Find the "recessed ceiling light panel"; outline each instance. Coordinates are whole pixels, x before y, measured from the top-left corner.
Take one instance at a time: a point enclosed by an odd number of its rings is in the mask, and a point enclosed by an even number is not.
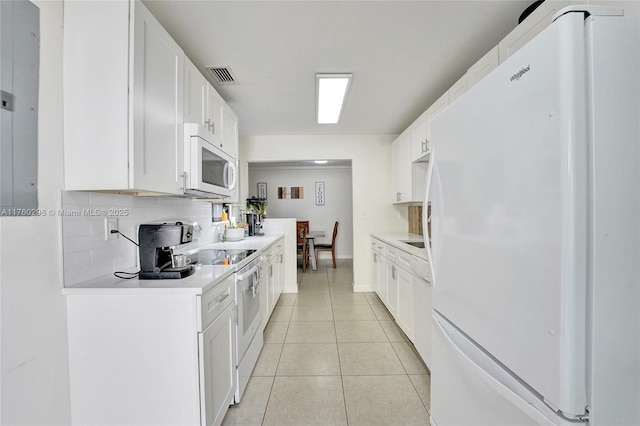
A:
[[[317,111],[317,124],[335,124],[339,122],[344,102],[351,82],[352,74],[316,74]]]

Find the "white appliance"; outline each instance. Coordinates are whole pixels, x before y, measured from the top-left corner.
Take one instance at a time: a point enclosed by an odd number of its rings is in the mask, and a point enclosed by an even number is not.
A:
[[[619,17],[620,11],[594,7],[588,12],[572,6],[558,13],[552,24],[441,113],[432,122],[433,151],[427,189],[431,204],[432,247],[429,253],[433,282],[433,319],[431,375],[431,423],[439,425],[516,425],[543,424],[640,425],[640,271],[638,264],[640,257],[640,17]]]
[[[237,179],[237,171],[236,160],[222,150],[211,141],[212,135],[202,125],[191,123],[184,123],[185,140],[184,153],[185,165],[183,177],[185,194],[198,197],[213,198],[222,198],[231,196],[235,187]]]
[[[235,398],[236,404],[240,401],[263,346],[263,335],[261,331],[262,314],[260,301],[261,283],[261,270],[262,257],[250,262],[235,273],[237,308],[237,328],[236,339],[237,351],[236,356],[237,388]]]

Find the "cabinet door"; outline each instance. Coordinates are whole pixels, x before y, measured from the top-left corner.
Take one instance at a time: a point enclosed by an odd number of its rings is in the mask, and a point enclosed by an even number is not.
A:
[[[230,203],[238,203],[240,200],[240,184],[239,179],[240,177],[238,160],[238,118],[234,111],[229,106],[225,104],[224,109],[224,120],[223,125],[224,137],[222,143],[222,149],[229,155],[236,160],[236,177],[235,175],[236,182],[227,201]]]
[[[449,93],[448,91],[440,97],[437,101],[428,108],[426,112],[427,118],[427,138],[428,150],[431,151],[431,121],[441,112],[449,105]]]
[[[449,103],[452,103],[464,94],[468,89],[468,77],[466,72],[456,83],[450,87],[449,92]]]
[[[373,291],[379,295],[380,294],[379,287],[379,281],[380,279],[378,273],[379,256],[376,252],[372,252],[372,258],[371,279]],[[373,245],[376,243],[372,243],[372,247]]]
[[[391,149],[391,191],[390,198],[392,203],[400,202],[401,198],[401,173],[402,151],[402,145],[403,135],[400,135],[397,139],[392,142]]]
[[[378,257],[378,274],[377,272],[378,280],[378,295],[381,300],[385,306],[388,304],[387,299],[388,292],[387,279],[387,261],[385,257],[379,254]]]
[[[129,49],[130,10],[127,2],[64,2],[64,79],[63,83],[64,115],[64,146],[65,190],[125,190],[129,189],[129,106],[129,59],[127,53]]]
[[[411,133],[406,131],[402,144],[402,160],[400,172],[401,172],[401,201],[406,202],[413,201],[413,184],[412,161],[412,146]]]
[[[545,28],[552,23],[552,20],[555,13],[562,8],[569,5],[570,0],[557,0],[553,1],[545,1],[521,23],[504,38],[499,44],[499,59],[501,64],[508,58],[538,34]]]
[[[427,143],[427,116],[426,111],[411,125],[411,149],[412,153],[411,158],[411,162],[416,161],[421,159],[428,154]]]
[[[276,255],[276,267],[275,271],[276,271],[275,277],[276,287],[276,303],[283,291],[284,287],[284,269],[283,256],[284,254],[282,250]]]
[[[233,402],[236,386],[236,380],[235,367],[236,363],[235,354],[235,327],[233,319],[234,307],[233,302],[199,335],[199,339],[201,382],[201,408],[202,424],[208,426],[221,424],[229,405]]]
[[[412,178],[411,155],[411,134],[408,129],[404,132],[392,143],[392,194],[391,198],[393,203],[411,201],[412,195]]]
[[[177,194],[181,193],[181,175],[183,171],[183,82],[184,56],[181,49],[140,1],[134,1],[133,40],[133,142],[129,147],[133,160],[133,170],[129,171],[131,189],[139,189]]]
[[[225,103],[223,99],[213,87],[211,84],[207,84],[206,109],[205,124],[212,136],[211,142],[223,149],[223,118]]]
[[[275,277],[275,256],[273,256],[271,261],[268,267],[268,271],[269,277],[268,275],[269,291],[269,309],[271,313],[275,307],[277,300],[276,294],[277,294],[276,284]]]
[[[474,85],[487,75],[499,65],[499,47],[496,46],[478,61],[468,69],[467,76],[468,89]]]
[[[387,308],[394,318],[395,319],[397,318],[398,310],[398,268],[391,262],[387,259],[385,271],[387,288],[386,291],[386,299],[385,304]]]
[[[204,126],[205,122],[205,106],[207,86],[208,82],[192,62],[185,56],[184,63],[184,123],[197,123]]]
[[[238,157],[238,118],[234,111],[225,103],[224,107],[223,130],[224,134],[223,141],[223,149],[230,157],[237,159]]]
[[[414,319],[413,341],[416,349],[427,366],[431,369],[431,338],[432,316],[432,287],[431,283],[416,275],[414,278],[414,293],[413,297]]]
[[[396,268],[397,274],[398,296],[398,305],[396,321],[400,327],[411,341],[413,342],[414,319],[413,300],[413,278],[411,273],[402,268]]]

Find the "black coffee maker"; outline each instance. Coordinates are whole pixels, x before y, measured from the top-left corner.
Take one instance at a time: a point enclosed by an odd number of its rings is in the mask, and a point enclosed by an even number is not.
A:
[[[262,215],[258,213],[246,213],[246,221],[248,225],[249,232],[249,236],[254,236],[263,235],[261,231],[262,229]]]
[[[138,232],[140,267],[139,279],[178,279],[186,277],[194,273],[196,268],[192,265],[175,266],[173,250],[176,246],[191,242],[193,234],[193,226],[179,222],[173,223],[147,224],[140,224]]]
[[[249,231],[249,236],[264,235],[261,231],[262,229],[263,214],[266,210],[266,198],[251,197],[251,198],[246,199],[247,210],[250,212],[246,214],[246,221],[248,225]]]

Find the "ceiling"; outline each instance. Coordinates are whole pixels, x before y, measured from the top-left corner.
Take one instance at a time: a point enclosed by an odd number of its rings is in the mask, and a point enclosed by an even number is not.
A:
[[[399,134],[432,103],[465,73],[467,69],[493,47],[517,25],[518,17],[533,0],[470,1],[279,1],[145,0],[146,5],[238,115],[240,136],[271,135],[375,134]],[[315,121],[315,73],[353,73],[353,78],[340,123],[336,125],[318,125]],[[237,84],[221,86],[205,68],[210,66],[229,66],[237,79]]]

